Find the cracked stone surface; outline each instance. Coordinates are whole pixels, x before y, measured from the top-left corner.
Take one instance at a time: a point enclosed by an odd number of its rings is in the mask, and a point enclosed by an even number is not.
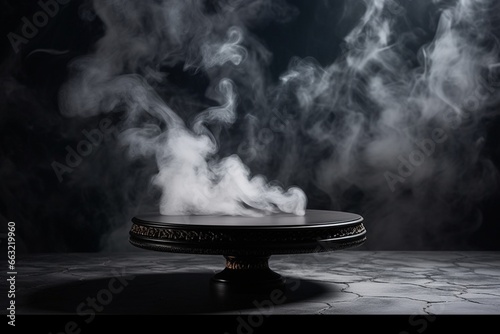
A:
[[[47,254],[21,256],[17,263],[16,302],[18,314],[76,314],[87,318],[91,312],[106,314],[247,314],[254,311],[263,314],[413,314],[417,315],[436,314],[473,314],[500,315],[500,252],[433,252],[369,251],[347,250],[328,253],[270,257],[270,267],[287,279],[286,295],[255,294],[217,295],[209,288],[210,277],[224,268],[223,256],[164,253],[140,250],[136,252],[111,254],[103,253]]]

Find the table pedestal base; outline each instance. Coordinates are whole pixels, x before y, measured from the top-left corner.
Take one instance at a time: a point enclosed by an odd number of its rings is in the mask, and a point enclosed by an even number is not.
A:
[[[262,292],[271,291],[275,289],[279,289],[284,290],[285,286],[285,279],[279,274],[269,268],[269,260],[270,256],[224,256],[226,260],[226,264],[225,269],[213,276],[211,280],[211,285],[213,289],[223,292]]]

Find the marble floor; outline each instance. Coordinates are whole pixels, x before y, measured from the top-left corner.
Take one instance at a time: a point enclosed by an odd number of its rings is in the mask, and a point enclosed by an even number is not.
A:
[[[433,315],[500,315],[500,252],[433,252],[371,251],[346,250],[328,253],[272,256],[269,262],[272,269],[286,278],[288,287],[284,294],[257,294],[223,298],[213,293],[209,284],[210,277],[224,267],[223,256],[178,254],[139,250],[131,253],[98,253],[46,254],[18,256],[16,290],[17,315],[32,315],[63,314],[76,315],[82,320],[87,320],[98,314],[165,314],[207,314],[312,315],[399,315],[419,315],[431,322]]]

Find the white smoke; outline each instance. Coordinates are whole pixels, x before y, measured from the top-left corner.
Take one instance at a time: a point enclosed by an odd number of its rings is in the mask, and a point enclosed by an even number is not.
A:
[[[325,152],[303,168],[314,168],[314,173],[301,183],[321,190],[330,196],[333,209],[355,208],[363,213],[369,226],[373,242],[389,246],[411,240],[409,247],[431,244],[435,246],[451,235],[468,234],[480,225],[481,214],[476,204],[497,189],[498,172],[491,160],[482,150],[485,140],[485,122],[498,112],[499,93],[498,83],[491,80],[500,62],[498,43],[492,27],[499,13],[497,2],[468,0],[429,3],[389,0],[366,0],[364,13],[344,40],[343,54],[328,65],[322,67],[312,58],[293,59],[276,90],[279,96],[273,109],[286,111],[280,118],[292,123],[283,134],[285,143],[301,136],[308,140],[297,144],[287,160],[287,166],[306,162],[313,144],[314,152]],[[421,6],[428,6],[425,15],[435,14],[437,22],[432,39],[424,41],[423,29],[409,25],[408,10],[417,10]],[[359,193],[359,203],[345,203],[343,196],[353,191]],[[265,153],[254,155],[255,160],[266,160]],[[421,41],[417,49],[414,41]]]
[[[69,116],[91,116],[96,114],[124,110],[126,114],[125,128],[121,134],[121,141],[133,158],[156,158],[158,173],[151,182],[162,191],[159,207],[160,213],[165,215],[196,214],[259,215],[281,211],[304,216],[307,199],[303,191],[296,187],[285,190],[280,186],[269,184],[263,176],[252,176],[250,171],[235,154],[224,158],[218,157],[218,142],[208,126],[230,126],[235,122],[238,99],[234,82],[224,76],[225,71],[232,70],[246,60],[247,52],[243,45],[244,31],[237,26],[243,24],[234,6],[227,7],[226,17],[204,13],[204,4],[200,1],[187,1],[139,2],[122,0],[105,2],[98,1],[94,3],[97,13],[105,24],[105,35],[99,40],[95,53],[79,59],[73,63],[74,74],[61,91],[60,105],[62,112]],[[206,71],[212,75],[209,90],[220,105],[209,107],[196,115],[191,127],[169,105],[151,83],[169,85],[168,78],[162,83],[162,76],[157,70],[160,66],[175,65],[183,62],[185,70]]]
[[[497,2],[492,0],[421,1],[399,0],[344,1],[345,19],[354,23],[343,37],[340,57],[326,61],[309,57],[292,57],[286,70],[276,79],[269,73],[273,54],[251,30],[272,20],[286,22],[298,13],[283,1],[208,1],[186,0],[145,1],[94,1],[95,11],[104,24],[104,34],[90,54],[75,61],[67,83],[61,92],[61,109],[67,116],[92,116],[100,113],[123,112],[126,116],[121,128],[121,142],[133,158],[155,160],[159,169],[151,183],[161,191],[160,208],[163,214],[213,214],[252,215],[280,211],[303,214],[307,202],[330,209],[355,210],[364,216],[371,236],[368,241],[386,247],[439,246],[447,236],[454,240],[477,229],[482,219],[478,204],[498,187],[498,170],[484,149],[488,121],[498,114],[500,63],[497,30],[499,10]],[[205,88],[203,97],[176,83],[171,68],[178,68],[194,78],[192,84]],[[337,30],[324,30],[314,38],[334,44],[338,42]],[[328,12],[331,2],[318,1],[322,19],[339,16]],[[300,186],[287,189],[258,175],[269,175],[281,183]],[[280,46],[288,46],[292,41],[281,41]]]

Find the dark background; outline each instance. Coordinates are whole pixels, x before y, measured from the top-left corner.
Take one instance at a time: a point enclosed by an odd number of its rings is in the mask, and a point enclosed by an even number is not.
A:
[[[113,136],[107,137],[104,141],[65,182],[59,182],[51,166],[52,161],[64,161],[67,145],[74,147],[82,139],[81,130],[96,128],[101,118],[66,118],[59,113],[57,95],[60,87],[67,77],[67,64],[76,57],[91,52],[93,44],[103,35],[103,26],[88,3],[75,0],[61,6],[59,11],[18,53],[14,53],[6,36],[10,32],[20,32],[23,15],[29,18],[40,9],[35,1],[26,2],[1,0],[1,4],[0,123],[1,134],[0,151],[1,166],[0,205],[1,232],[5,233],[8,220],[16,222],[18,252],[60,252],[98,251],[105,249],[133,250],[126,240],[131,217],[141,210],[154,208],[156,195],[147,186],[150,177],[155,171],[147,162],[128,161],[118,147]],[[356,11],[350,16],[344,16],[344,1],[302,1],[290,1],[296,6],[300,15],[290,22],[277,24],[271,23],[256,28],[254,32],[274,55],[269,72],[277,77],[286,69],[292,56],[313,57],[322,65],[326,65],[340,54],[342,39],[356,21]],[[478,203],[482,218],[481,223],[467,230],[441,236],[442,230],[427,229],[420,234],[410,230],[400,242],[380,243],[369,235],[364,249],[405,249],[428,250],[452,249],[469,250],[500,250],[500,211],[498,207],[500,193],[498,189]],[[354,188],[344,194],[341,204],[332,204],[328,198],[317,189],[305,189],[309,200],[307,208],[324,209],[341,209],[361,213],[365,218],[368,231],[370,231],[370,215],[359,203],[363,197],[362,191]],[[488,123],[485,150],[498,169],[500,165],[500,151],[497,144],[500,136],[500,123],[497,119]],[[171,80],[196,92],[203,92],[205,85],[203,77],[183,72],[181,68],[169,68]],[[414,24],[424,27],[423,33],[432,36],[434,18],[423,10],[414,12],[410,17]],[[107,169],[106,161],[122,161],[119,168]],[[58,50],[63,52],[34,52],[39,49]],[[106,240],[115,240],[116,246],[105,245]],[[435,242],[421,242],[428,238]],[[324,31],[333,32],[326,37]],[[109,117],[120,119],[118,114]]]

